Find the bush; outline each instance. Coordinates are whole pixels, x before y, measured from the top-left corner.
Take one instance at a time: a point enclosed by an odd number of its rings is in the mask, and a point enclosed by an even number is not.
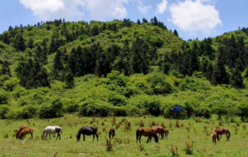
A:
[[[0,104],[7,104],[8,102],[8,94],[5,90],[1,89],[0,90]]]
[[[22,118],[26,119],[33,118],[35,117],[37,112],[37,108],[36,108],[32,106],[25,106],[24,108],[23,106],[22,113]]]
[[[4,83],[4,89],[8,91],[13,91],[14,87],[16,87],[18,85],[19,81],[17,78],[13,78],[9,80],[6,80]]]
[[[6,115],[8,114],[9,110],[10,110],[8,106],[4,105],[1,105],[0,108],[0,118],[3,119],[7,118]]]
[[[108,103],[97,99],[98,100],[94,100],[90,98],[91,99],[89,99],[85,101],[81,104],[80,105],[79,110],[79,114],[85,116],[98,116],[105,117],[110,115],[114,115],[114,107]]]
[[[114,105],[115,106],[125,106],[127,103],[126,97],[121,95],[117,93],[113,93],[109,95],[108,101]]]
[[[53,118],[62,117],[63,113],[63,111],[62,113],[63,105],[60,100],[61,99],[54,99],[56,100],[52,100],[52,101],[47,103],[47,104],[42,105],[40,109],[39,116],[41,118]]]

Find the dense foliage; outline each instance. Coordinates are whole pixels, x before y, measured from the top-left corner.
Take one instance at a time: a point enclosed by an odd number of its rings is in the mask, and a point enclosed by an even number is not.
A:
[[[61,20],[42,22],[32,26],[9,27],[9,30],[0,35],[0,118],[29,118],[33,117],[50,118],[63,116],[63,113],[77,113],[84,116],[103,116],[114,115],[118,116],[150,114],[155,116],[159,116],[185,118],[192,116],[202,116],[208,118],[213,114],[217,114],[221,118],[231,119],[235,116],[241,116],[242,120],[246,121],[248,116],[246,112],[248,109],[246,88],[248,87],[247,81],[248,77],[248,29],[244,28],[238,31],[231,32],[215,38],[207,38],[202,41],[196,40],[183,41],[179,36],[176,30],[170,32],[165,25],[155,17],[149,22],[145,19],[135,23],[126,18],[122,21],[116,20],[112,22],[99,22],[95,21],[74,23]],[[173,113],[171,109],[175,105],[184,105],[184,113]]]

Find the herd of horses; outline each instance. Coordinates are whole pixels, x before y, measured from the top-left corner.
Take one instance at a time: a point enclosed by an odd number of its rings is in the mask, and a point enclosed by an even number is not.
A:
[[[148,138],[146,143],[151,142],[152,138],[154,138],[154,140],[157,144],[159,141],[159,136],[157,136],[158,133],[161,137],[162,140],[165,136],[168,138],[169,132],[168,130],[161,126],[154,126],[150,128],[140,128],[136,130],[136,144],[138,140],[140,144],[141,142],[141,136],[148,137]],[[81,137],[81,133],[83,136],[83,141],[85,141],[85,135],[89,136],[93,134],[93,142],[96,136],[98,142],[98,136],[97,132],[99,128],[90,126],[91,127],[84,127],[80,128],[76,136],[78,142],[79,141]],[[51,134],[56,134],[57,132],[57,136],[56,141],[59,137],[59,141],[61,139],[62,129],[62,127],[58,126],[47,126],[43,131],[41,135],[41,139],[43,139],[49,135],[50,140],[51,138]],[[213,141],[213,142],[216,146],[216,138],[219,142],[220,139],[219,136],[225,134],[227,138],[227,141],[229,141],[231,135],[229,130],[225,128],[221,128],[217,127],[215,131],[212,132],[211,137]],[[24,125],[20,125],[18,130],[16,134],[16,138],[22,140],[24,139],[27,134],[31,134],[31,139],[33,139],[33,135],[34,129],[32,128],[28,128]],[[109,138],[114,138],[115,136],[115,130],[113,127],[109,129]]]

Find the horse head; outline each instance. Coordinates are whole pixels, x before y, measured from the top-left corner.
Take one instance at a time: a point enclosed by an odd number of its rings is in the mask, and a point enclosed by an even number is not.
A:
[[[158,143],[159,142],[157,134],[153,132],[153,134],[152,134],[156,143]]]

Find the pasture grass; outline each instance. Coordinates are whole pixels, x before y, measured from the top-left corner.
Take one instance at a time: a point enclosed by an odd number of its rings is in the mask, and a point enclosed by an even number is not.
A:
[[[161,157],[172,156],[212,156],[216,157],[239,156],[248,156],[247,147],[248,149],[248,136],[247,124],[239,122],[240,123],[221,123],[222,127],[228,128],[231,132],[231,137],[228,143],[224,134],[219,142],[217,140],[217,146],[213,145],[210,135],[213,130],[220,124],[219,121],[201,119],[181,120],[175,120],[165,119],[161,117],[124,117],[88,118],[71,115],[66,115],[65,117],[54,119],[48,119],[44,120],[40,119],[18,120],[0,120],[0,157],[34,157],[45,157],[54,156],[57,151],[58,153],[57,157],[84,157],[88,156],[97,157],[111,156],[115,157],[120,156],[132,157],[143,156]],[[169,131],[169,135],[168,139],[160,140],[158,144],[154,142],[146,144],[147,137],[141,137],[141,144],[136,143],[136,129],[142,125],[146,128],[149,128],[153,125],[161,125],[162,123]],[[82,141],[82,136],[80,142],[77,142],[75,137],[78,131],[83,126],[98,126],[99,141],[92,141],[93,137],[88,135],[85,142]],[[59,125],[63,127],[62,139],[56,141],[56,136],[52,136],[51,140],[48,138],[44,140],[40,139],[41,132],[47,125]],[[27,135],[26,140],[17,140],[14,136],[16,131],[21,124],[24,124],[29,127],[35,128],[33,141],[30,139],[30,135]],[[116,131],[116,138],[112,139],[110,143],[107,142],[108,133],[107,132],[110,127],[118,128]]]

